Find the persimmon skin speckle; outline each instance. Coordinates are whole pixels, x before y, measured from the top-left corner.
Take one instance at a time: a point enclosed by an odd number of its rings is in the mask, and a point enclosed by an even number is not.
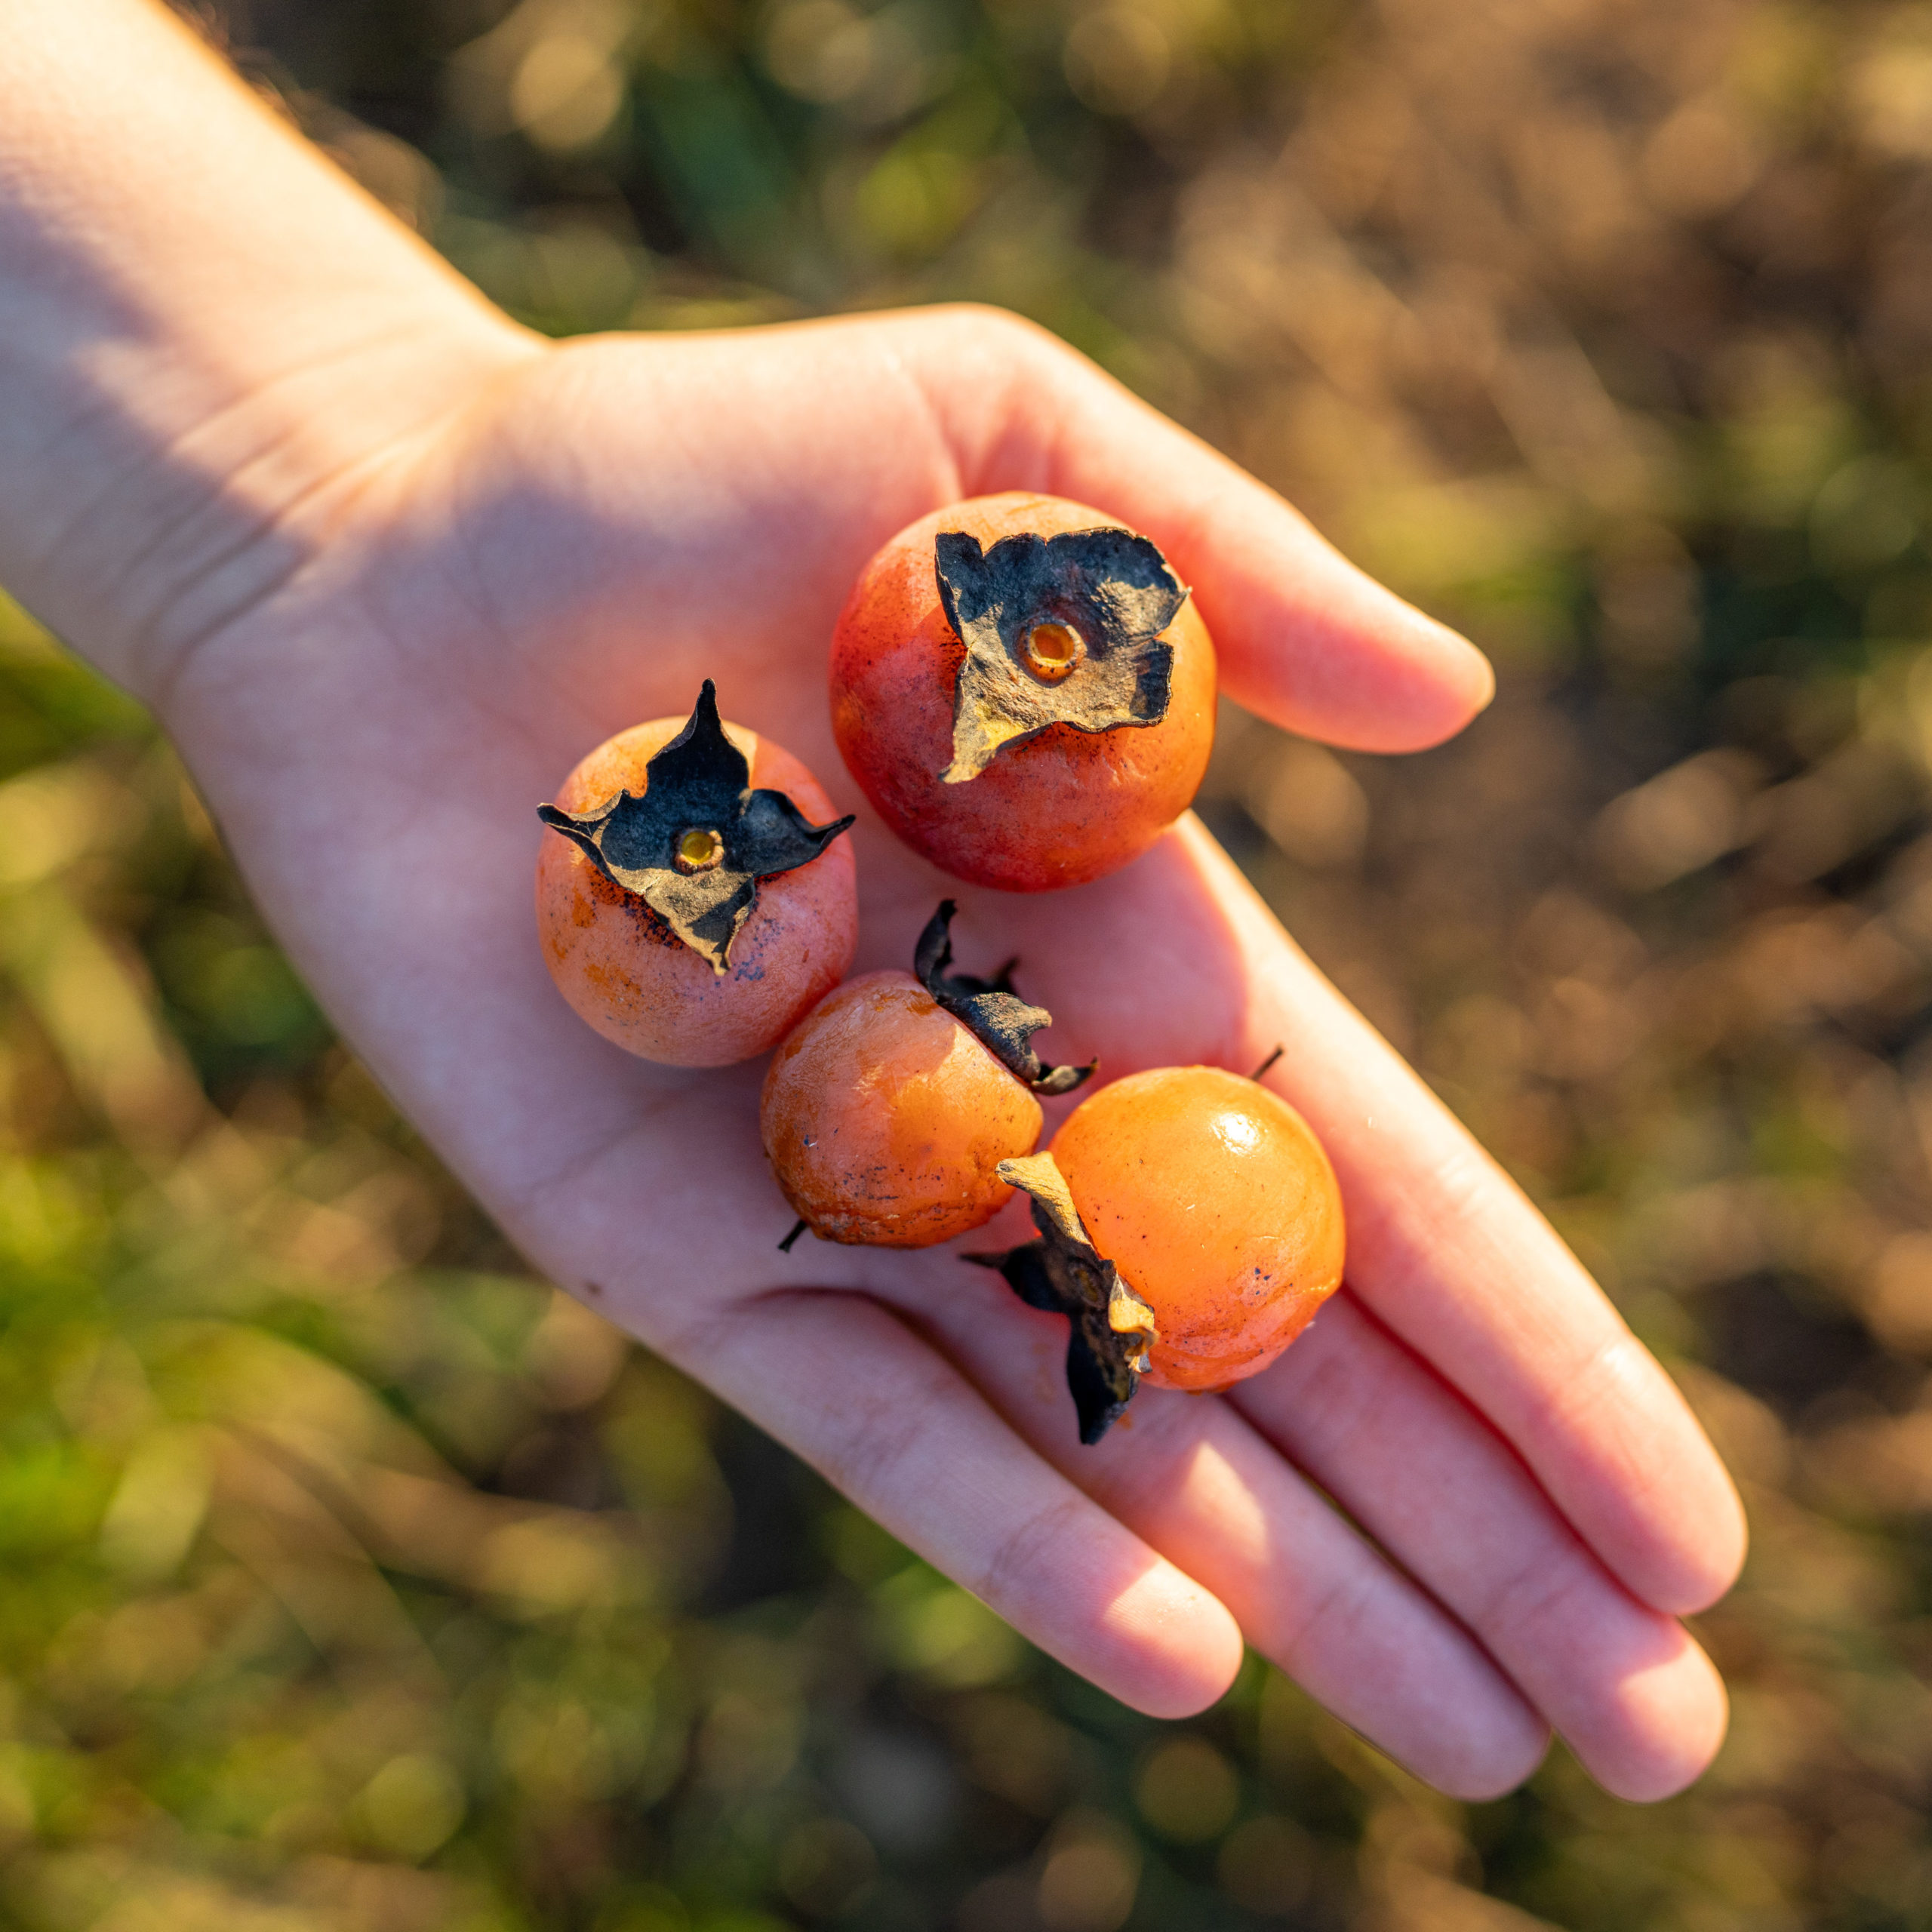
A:
[[[761,1104],[761,1134],[776,1177],[794,1211],[820,1238],[846,1244],[916,1248],[935,1244],[983,1225],[1012,1195],[995,1174],[999,1161],[1033,1151],[1044,1118],[1038,1100],[965,1026],[938,1004],[911,974],[889,970],[857,977],[826,997],[783,1043],[767,1073]]]
[[[1093,1245],[1152,1306],[1159,1333],[1144,1379],[1155,1386],[1190,1390],[1214,1389],[1261,1372],[1295,1339],[1342,1281],[1345,1245],[1343,1204],[1332,1168],[1318,1140],[1294,1109],[1255,1081],[1221,1069],[1198,1066],[1159,1069],[1123,1078],[1092,1095],[1063,1124],[1051,1146]]]
[[[1216,691],[1214,648],[1191,596],[1164,634],[1174,653],[1169,709],[1160,724],[1088,733],[1062,723],[1001,749],[976,778],[948,786],[939,778],[952,759],[955,684],[964,651],[941,606],[935,572],[934,540],[940,531],[963,531],[986,548],[1022,531],[1044,536],[1121,525],[1118,518],[1064,499],[1014,491],[955,504],[910,525],[879,551],[863,570],[835,629],[830,657],[833,725],[842,758],[869,799],[900,837],[946,872],[977,884],[1017,892],[1054,890],[1107,875],[1140,854],[1189,806],[1204,774],[1212,745]]]
[[[595,1030],[629,1052],[660,1063],[690,1067],[722,1066],[755,1057],[775,1044],[845,974],[857,944],[856,867],[848,839],[839,837],[808,864],[761,881],[752,912],[734,940],[722,977],[638,897],[603,875],[577,844],[546,831],[537,863],[535,898],[540,940],[546,963],[568,1003]],[[690,721],[681,716],[651,720],[614,736],[581,761],[555,796],[565,811],[588,814],[620,791],[646,792],[648,761]],[[779,744],[729,722],[725,733],[749,761],[751,787],[784,792],[815,824],[839,815],[811,771]]]

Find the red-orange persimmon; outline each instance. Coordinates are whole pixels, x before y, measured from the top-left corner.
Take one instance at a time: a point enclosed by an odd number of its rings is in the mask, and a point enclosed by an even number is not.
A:
[[[920,519],[885,544],[862,571],[836,626],[830,669],[833,725],[842,757],[867,797],[902,839],[955,876],[1011,891],[1049,891],[1106,875],[1142,853],[1192,801],[1211,751],[1216,686],[1214,646],[1191,598],[1153,545],[1101,511],[1050,496],[1010,492],[960,503]]]

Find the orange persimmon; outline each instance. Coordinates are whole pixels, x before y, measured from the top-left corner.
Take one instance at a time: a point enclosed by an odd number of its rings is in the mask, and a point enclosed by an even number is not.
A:
[[[1142,853],[1192,801],[1211,751],[1216,688],[1214,649],[1192,598],[1154,545],[1103,512],[1053,497],[1017,492],[967,500],[922,518],[886,543],[862,571],[834,632],[830,669],[833,724],[841,756],[867,797],[902,840],[955,876],[1008,891],[1044,891],[1105,876]]]
[[[1345,1230],[1339,1188],[1324,1149],[1297,1111],[1258,1082],[1217,1068],[1163,1068],[1124,1078],[1097,1091],[1062,1125],[1051,1147],[1093,1246],[1153,1308],[1158,1331],[1143,1376],[1155,1386],[1189,1389],[1215,1389],[1260,1372],[1279,1356],[1341,1282]]]
[[[997,1175],[1001,1162],[1033,1149],[1043,1121],[1036,1094],[1071,1091],[1089,1070],[1047,1067],[1030,1047],[1031,1034],[1051,1023],[1051,1015],[1017,998],[1004,972],[989,980],[950,973],[952,902],[944,902],[920,939],[912,974],[890,970],[863,976],[828,994],[783,1042],[766,1075],[761,1103],[761,1135],[776,1179],[803,1226],[833,1242],[915,1248],[934,1244],[983,1225],[1011,1198],[1011,1188]]]
[[[1095,1442],[1126,1405],[1140,1380],[1186,1391],[1217,1389],[1263,1371],[1299,1335],[1342,1280],[1346,1235],[1340,1191],[1326,1152],[1299,1113],[1255,1080],[1206,1066],[1163,1069],[1127,1077],[1095,1093],[1062,1124],[1047,1153],[1004,1163],[1000,1176],[1029,1192],[1042,1238],[1001,1255],[969,1257],[998,1268],[1023,1300],[1071,1318],[1067,1369],[1084,1441]]]
[[[536,908],[543,956],[565,999],[598,1033],[640,1057],[681,1066],[722,1066],[757,1056],[782,1038],[844,975],[857,944],[855,867],[845,826],[811,771],[774,741],[720,719],[708,680],[692,718],[657,718],[620,733],[583,759],[540,815],[560,836],[544,838],[536,872]]]

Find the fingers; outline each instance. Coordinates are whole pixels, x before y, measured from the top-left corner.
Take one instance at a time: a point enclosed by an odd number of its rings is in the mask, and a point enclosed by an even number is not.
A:
[[[1490,701],[1494,681],[1487,660],[1466,641],[1396,597],[1346,560],[1277,494],[1146,405],[1052,337],[992,310],[934,311],[915,323],[924,385],[961,451],[960,469],[968,494],[1032,488],[1094,504],[1155,538],[1191,586],[1219,650],[1223,688],[1235,701],[1291,730],[1357,749],[1391,752],[1421,749],[1454,734]]]
[[[1308,1117],[1335,1162],[1349,1217],[1349,1279],[1365,1305],[1468,1399],[1512,1444],[1573,1526],[1625,1586],[1653,1607],[1677,1614],[1703,1608],[1730,1586],[1743,1561],[1746,1526],[1735,1490],[1679,1392],[1543,1218],[1412,1073],[1294,947],[1204,830],[1190,820],[1178,834],[1212,883],[1249,976],[1248,1040],[1287,1048],[1269,1081]]]
[[[1551,1506],[1521,1463],[1472,1411],[1344,1292],[1271,1371],[1231,1392],[1232,1404],[1466,1624],[1607,1790],[1633,1801],[1659,1799],[1684,1788],[1703,1770],[1723,1739],[1727,1710],[1722,1687],[1708,1660],[1678,1623],[1638,1603],[1610,1577]]]
[[[487,569],[492,606],[516,635],[555,627],[569,651],[608,662],[635,608],[629,598],[598,605],[589,593],[608,574],[651,569],[657,634],[666,639],[709,638],[721,624],[740,648],[761,610],[811,609],[810,621],[776,626],[764,650],[770,675],[804,677],[806,665],[868,553],[903,525],[958,496],[1032,488],[1092,503],[1154,537],[1192,587],[1218,648],[1223,688],[1242,704],[1295,730],[1365,749],[1412,750],[1451,736],[1489,700],[1494,679],[1479,652],[1350,565],[1281,499],[1041,331],[991,309],[955,308],[652,340],[645,353],[623,337],[577,344],[521,387],[491,459],[464,463],[472,527],[503,528],[504,555],[518,555],[537,516],[546,543],[568,550],[586,595],[569,601],[566,622],[514,574]],[[584,448],[603,448],[605,460],[586,466]],[[558,437],[559,420],[580,424],[575,437]]]
[[[1131,1706],[1158,1717],[1189,1715],[1216,1700],[1230,1684],[1241,1660],[1241,1634],[1226,1607],[1029,1451],[953,1370],[886,1309],[857,1294],[783,1294],[753,1301],[710,1325],[684,1354],[684,1364],[793,1449],[899,1539],[978,1595],[1033,1642]]]
[[[1469,1635],[1354,1532],[1257,1432],[1223,1402],[1146,1388],[1099,1445],[1080,1445],[1063,1375],[1066,1323],[1022,1308],[998,1280],[961,1269],[959,1288],[944,1298],[922,1299],[919,1317],[1034,1447],[1120,1521],[1209,1589],[1234,1612],[1253,1644],[1342,1719],[1438,1789],[1469,1799],[1492,1797],[1518,1784],[1540,1761],[1547,1738],[1543,1724]]]

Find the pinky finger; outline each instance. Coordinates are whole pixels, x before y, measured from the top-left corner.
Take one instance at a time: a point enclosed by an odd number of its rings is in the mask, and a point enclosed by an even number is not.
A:
[[[685,1367],[792,1449],[901,1541],[982,1599],[1033,1643],[1128,1705],[1158,1718],[1188,1715],[1215,1701],[1231,1684],[1243,1655],[1241,1632],[1226,1606],[1088,1497],[1023,1442],[959,1374],[885,1308],[857,1294],[811,1292],[772,1295],[681,1352]]]

